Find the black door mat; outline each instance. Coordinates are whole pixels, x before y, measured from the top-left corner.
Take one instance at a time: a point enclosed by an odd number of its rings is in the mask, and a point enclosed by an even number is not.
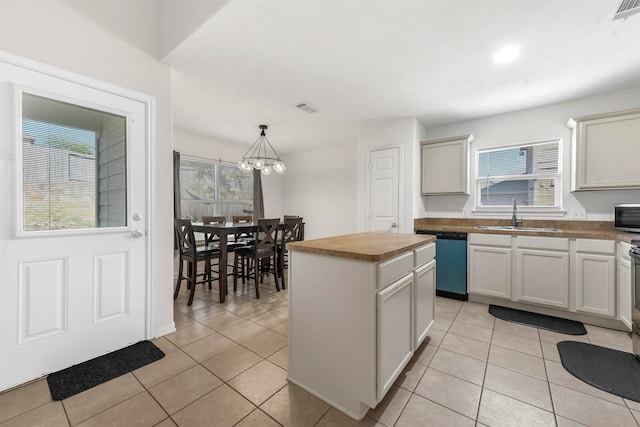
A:
[[[149,341],[142,341],[135,344],[51,374],[47,378],[51,394],[53,400],[62,400],[132,371],[164,357],[164,353]]]
[[[583,335],[588,334],[582,322],[576,321],[520,310],[494,305],[489,305],[489,313],[496,317],[506,321],[522,324],[559,333],[571,335]]]
[[[562,341],[557,344],[563,367],[574,376],[584,382],[604,391],[640,403],[640,362],[633,354],[582,342]]]

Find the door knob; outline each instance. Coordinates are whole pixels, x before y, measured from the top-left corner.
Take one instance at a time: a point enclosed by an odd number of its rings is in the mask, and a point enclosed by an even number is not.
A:
[[[132,230],[132,232],[131,233],[133,238],[139,238],[143,236],[143,233],[139,230]]]
[[[133,220],[135,221],[139,221],[143,219],[142,214],[138,213],[134,213],[133,216]]]
[[[397,225],[395,222],[391,224],[392,229],[393,228],[396,228],[397,226]]]

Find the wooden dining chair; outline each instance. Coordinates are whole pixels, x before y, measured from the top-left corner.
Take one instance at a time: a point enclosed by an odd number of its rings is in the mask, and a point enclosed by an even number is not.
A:
[[[178,297],[182,281],[187,280],[187,289],[190,290],[188,302],[188,306],[192,305],[195,293],[196,284],[201,283],[208,283],[211,290],[213,277],[212,260],[220,260],[220,252],[218,248],[207,246],[198,246],[194,234],[193,228],[190,219],[175,219],[174,226],[178,242],[179,258],[179,268],[176,285],[174,292],[174,301]],[[198,273],[198,262],[205,262],[205,269],[204,273]],[[187,275],[183,275],[183,271],[185,261],[187,264]]]
[[[238,264],[242,259],[247,267],[246,278],[254,278],[256,294],[256,298],[260,299],[259,284],[264,275],[272,273],[275,275],[276,290],[280,291],[278,280],[277,255],[276,249],[279,223],[280,223],[279,217],[274,219],[258,219],[255,245],[247,246],[243,246],[236,249],[236,256],[234,264],[234,272],[238,272]],[[237,282],[238,274],[234,275],[234,291],[237,291]]]
[[[211,224],[226,224],[226,216],[203,216],[202,221],[204,225]],[[213,233],[204,233],[205,241],[205,246],[214,246],[219,243],[219,236]]]
[[[279,240],[277,245],[278,275],[280,279],[282,289],[286,289],[284,277],[284,269],[288,268],[287,260],[288,258],[288,251],[286,247],[286,243],[303,240],[303,235],[302,231],[303,227],[303,217],[285,216],[284,219],[283,226],[281,227]]]

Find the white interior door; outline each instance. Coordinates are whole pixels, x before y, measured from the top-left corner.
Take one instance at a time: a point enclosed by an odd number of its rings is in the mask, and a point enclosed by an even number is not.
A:
[[[369,161],[369,231],[399,232],[399,147],[381,150],[371,151]]]
[[[0,262],[2,282],[0,286],[0,391],[120,348],[148,337],[147,214],[146,176],[147,172],[147,103],[115,94],[114,87],[103,90],[87,82],[77,83],[74,75],[62,77],[48,69],[38,71],[0,58],[0,107],[2,111],[0,150],[1,177],[0,194]]]

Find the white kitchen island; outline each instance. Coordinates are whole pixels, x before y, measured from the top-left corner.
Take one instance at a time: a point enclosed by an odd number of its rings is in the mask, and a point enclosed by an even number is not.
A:
[[[426,336],[434,320],[435,288],[435,237],[426,235],[383,233],[360,233],[288,244],[289,254],[289,360],[288,379],[358,421],[380,402]]]

